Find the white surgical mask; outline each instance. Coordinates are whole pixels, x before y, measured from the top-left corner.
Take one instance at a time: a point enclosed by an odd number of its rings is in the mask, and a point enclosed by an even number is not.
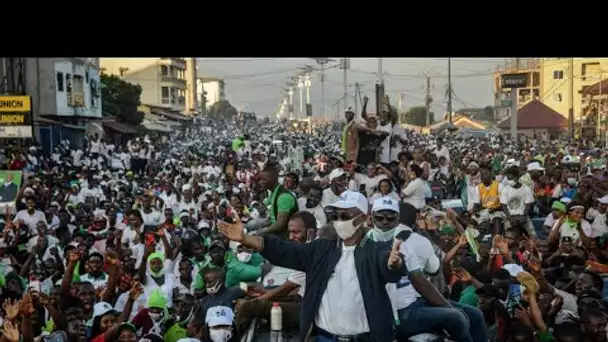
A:
[[[232,331],[230,330],[222,329],[218,329],[216,330],[210,330],[209,334],[212,341],[215,342],[225,342],[229,340],[232,336]]]
[[[569,178],[568,177],[567,182],[570,186],[576,186],[577,184],[576,178]]]
[[[372,229],[372,233],[374,241],[385,241],[383,242],[389,241],[393,239],[394,235],[395,228],[390,229],[386,231],[382,231],[381,229],[375,227]]]
[[[514,185],[515,187],[516,182],[515,180],[508,180],[508,185],[513,187]]]
[[[148,313],[151,319],[155,322],[156,322],[162,319],[163,315],[162,313],[156,313],[150,312]]]
[[[218,292],[222,285],[222,283],[223,282],[219,281],[214,284],[214,285],[206,287],[206,290],[208,294],[215,294]]]
[[[359,228],[363,223],[363,222],[357,226],[354,225],[354,220],[356,220],[359,216],[347,221],[334,221],[334,227],[338,236],[343,240],[352,237]]]
[[[248,252],[239,252],[241,253],[237,253],[237,259],[242,262],[245,263],[249,262],[251,260],[252,254]]]

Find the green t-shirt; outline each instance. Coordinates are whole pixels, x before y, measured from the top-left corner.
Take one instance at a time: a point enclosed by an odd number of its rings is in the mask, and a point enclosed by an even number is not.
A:
[[[176,323],[165,332],[164,337],[164,341],[167,342],[176,342],[181,339],[187,337],[187,330],[184,328],[178,323]]]
[[[463,290],[460,295],[459,301],[458,302],[462,304],[466,304],[475,307],[477,307],[478,301],[478,297],[476,293],[476,288],[474,285],[470,285],[464,289]]]
[[[294,196],[288,193],[284,193],[279,196],[277,202],[277,213],[274,212],[274,208],[273,203],[275,203],[275,199],[277,195],[280,186],[277,185],[271,194],[269,201],[270,204],[269,215],[270,222],[271,224],[276,222],[276,218],[278,213],[288,213],[298,206]]]
[[[235,138],[232,143],[232,147],[233,151],[237,152],[243,143],[243,141],[239,138]]]

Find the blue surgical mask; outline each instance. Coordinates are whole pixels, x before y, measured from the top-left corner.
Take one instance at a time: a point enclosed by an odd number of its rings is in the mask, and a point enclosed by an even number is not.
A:
[[[393,239],[394,235],[395,228],[390,229],[385,231],[382,231],[381,229],[374,227],[372,230],[372,234],[374,242],[375,241],[382,241],[387,242],[385,241],[390,241]]]

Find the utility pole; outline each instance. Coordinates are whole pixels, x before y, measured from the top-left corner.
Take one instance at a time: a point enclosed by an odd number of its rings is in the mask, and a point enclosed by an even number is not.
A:
[[[376,115],[379,115],[380,113],[383,109],[384,87],[383,74],[383,66],[382,64],[383,60],[382,58],[378,58],[378,71],[376,87]]]
[[[319,65],[321,65],[321,76],[320,74],[321,80],[321,113],[324,117],[325,115],[325,90],[324,86],[325,78],[325,65],[329,63],[335,61],[326,57],[322,57],[318,58],[314,58]]]
[[[425,90],[426,94],[425,97],[426,127],[430,126],[430,106],[432,102],[431,91],[431,78],[429,74],[427,74],[426,79],[426,86]]]
[[[304,110],[303,109],[303,96],[304,82],[304,78],[302,74],[298,75],[298,80],[297,85],[299,92],[299,111],[300,117],[303,117]]]
[[[359,110],[358,105],[359,107],[359,101],[361,100],[360,95],[360,87],[359,83],[356,82],[355,85],[355,95],[354,104],[355,108],[354,113],[355,111],[355,118],[358,114]]]
[[[340,68],[343,69],[343,85],[344,89],[343,104],[344,110],[345,112],[348,107],[348,69],[350,69],[350,58],[346,58],[341,59],[340,62]],[[336,116],[336,120],[340,119],[339,113],[337,118]]]
[[[569,103],[568,122],[570,138],[572,139],[574,136],[574,58],[570,58],[569,63],[569,96],[570,100]]]
[[[452,94],[451,73],[451,58],[448,58],[448,99],[447,106],[448,118],[448,122],[452,123]]]

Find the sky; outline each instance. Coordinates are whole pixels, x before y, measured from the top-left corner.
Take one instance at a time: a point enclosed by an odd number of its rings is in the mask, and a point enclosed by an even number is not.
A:
[[[318,68],[315,60],[308,58],[199,58],[197,62],[199,76],[220,77],[225,79],[225,92],[227,100],[239,110],[253,111],[260,117],[267,116],[274,117],[283,99],[289,78],[295,76],[306,64]],[[432,88],[431,95],[434,99],[431,108],[437,118],[447,111],[446,91],[447,87],[448,58],[382,58],[385,90],[394,106],[399,96],[403,98],[403,108],[424,105],[426,74],[430,75]],[[493,73],[496,67],[505,63],[506,58],[452,58],[453,111],[461,108],[493,106]],[[351,67],[347,74],[348,94],[348,105],[354,107],[355,82],[359,82],[362,96],[369,95],[372,106],[370,113],[374,111],[374,91],[378,70],[378,58],[351,58]],[[327,116],[333,117],[344,112],[342,100],[344,96],[344,72],[334,65],[338,64],[341,57],[330,57],[336,61],[327,64],[325,88],[325,112]],[[311,100],[314,117],[320,114],[322,93],[319,72],[312,77]],[[294,109],[296,116],[299,111],[299,91],[295,88],[294,99]]]

